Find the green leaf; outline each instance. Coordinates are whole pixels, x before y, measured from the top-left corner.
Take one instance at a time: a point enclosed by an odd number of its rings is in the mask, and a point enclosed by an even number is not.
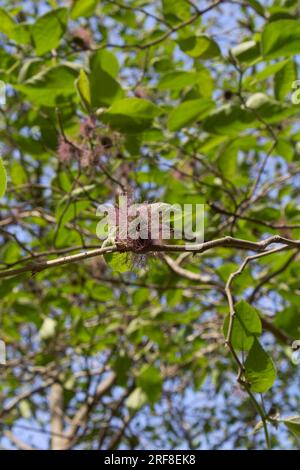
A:
[[[254,392],[261,393],[265,392],[271,388],[276,378],[276,370],[272,360],[268,354],[264,350],[260,344],[257,339],[255,339],[247,357],[245,364],[245,376],[247,380],[250,384],[250,389]]]
[[[68,197],[66,202],[64,198],[59,202],[59,203],[56,208],[56,217],[57,223],[58,221],[62,227],[70,221],[74,219],[85,209],[90,205],[87,201],[76,201],[70,202],[69,198]]]
[[[121,273],[132,271],[132,264],[129,257],[128,253],[113,253],[109,254],[106,254],[104,257],[107,263],[113,271]]]
[[[213,101],[209,99],[198,99],[196,100],[189,100],[182,103],[172,111],[169,116],[168,123],[168,127],[170,131],[176,131],[191,124],[197,119],[202,118],[208,114],[210,110],[214,107]]]
[[[274,321],[277,328],[281,329],[289,335],[296,338],[300,335],[300,317],[298,307],[291,306],[284,309],[277,313]]]
[[[23,23],[19,24],[15,22],[14,18],[6,11],[2,8],[0,8],[0,32],[4,34],[19,44],[26,44],[30,43],[31,33],[32,24],[28,23]]]
[[[277,100],[281,101],[292,91],[291,88],[292,83],[296,80],[297,76],[296,67],[294,60],[289,60],[276,74],[274,80],[274,88],[275,96]]]
[[[195,90],[197,94],[196,99],[199,96],[206,98],[212,98],[212,94],[214,90],[214,83],[213,79],[209,70],[201,64],[197,62],[197,74],[199,78],[199,82],[196,83],[194,90]],[[192,88],[191,93],[194,92]]]
[[[73,68],[66,65],[58,65],[46,70],[45,70],[34,76],[22,84],[14,85],[16,89],[22,92],[33,102],[38,105],[53,106],[57,105],[58,98],[67,97],[75,93],[74,80],[77,76],[78,72]]]
[[[113,361],[112,367],[115,372],[116,372],[117,376],[117,384],[121,386],[126,386],[128,378],[128,373],[130,370],[131,365],[132,367],[132,360],[129,356],[122,354],[124,355],[117,355],[117,356]]]
[[[7,177],[5,168],[1,156],[0,159],[0,197],[1,199],[4,195],[6,191],[7,183]]]
[[[233,180],[231,179],[235,178],[235,182],[238,180],[234,177],[236,176],[238,150],[234,144],[228,146],[223,150],[222,151],[220,156],[217,161],[218,165],[218,167],[222,173],[228,180]]]
[[[92,54],[90,58],[90,68],[92,72],[94,71],[101,70],[105,72],[111,76],[111,77],[116,78],[119,72],[119,64],[117,59],[115,55],[109,51],[103,50],[99,50]]]
[[[128,397],[125,402],[127,407],[130,409],[137,410],[141,408],[145,405],[147,401],[147,397],[143,390],[140,388],[136,388]]]
[[[240,186],[244,184],[244,181],[239,174],[238,169],[238,155],[240,151],[254,150],[256,143],[254,137],[246,136],[241,136],[243,137],[233,139],[226,145],[222,146],[217,159],[217,163],[218,167],[222,173],[226,178],[229,181],[234,179],[236,186]],[[238,293],[246,288],[252,280],[251,275],[249,280],[248,273],[243,273],[236,282],[236,288]],[[228,276],[225,278],[227,279],[230,274],[230,270],[235,268],[235,266],[231,266],[227,262],[227,270],[224,266],[219,268],[218,271],[219,272],[225,269],[225,273],[229,268]]]
[[[247,108],[249,108],[261,112],[262,108],[267,104],[267,105],[273,101],[268,97],[268,96],[263,93],[255,93],[249,97],[246,103]]]
[[[281,138],[279,138],[276,145],[276,150],[280,156],[282,156],[286,161],[290,163],[293,159],[294,155],[294,148],[292,144],[285,139]]]
[[[18,44],[22,44],[31,45],[33,39],[32,38],[32,24],[28,23],[20,23],[22,24],[17,24],[13,30],[10,34],[11,39],[12,39]]]
[[[90,83],[91,102],[94,109],[104,106],[109,106],[116,100],[122,99],[124,93],[119,84],[115,79],[119,69],[118,61],[112,53],[103,50],[99,50],[91,56],[90,65],[91,72],[89,77]]]
[[[171,72],[164,75],[160,80],[158,84],[158,88],[163,90],[165,89],[176,90],[180,90],[189,86],[192,86],[201,83],[202,75],[196,72],[178,71],[174,71],[176,72]]]
[[[205,35],[198,36],[192,36],[178,40],[179,45],[181,50],[187,54],[192,57],[197,58],[201,57],[203,59],[207,59],[216,57],[220,55],[220,49],[218,45],[214,40],[209,37]]]
[[[163,14],[165,18],[169,23],[174,24],[180,23],[185,20],[189,18],[190,14],[190,10],[189,6],[185,0],[162,0]]]
[[[80,17],[90,17],[94,12],[98,2],[98,0],[73,0],[71,8],[71,17],[74,21],[75,20]]]
[[[231,54],[234,58],[240,62],[255,62],[260,56],[260,44],[253,40],[252,40],[239,44],[240,45],[234,47],[230,50]]]
[[[295,107],[286,105],[278,101],[272,99],[263,93],[256,93],[249,97],[246,103],[246,107],[255,111],[259,116],[265,120],[270,123],[277,122],[294,114],[298,111]]]
[[[246,301],[242,300],[235,305],[236,317],[235,315],[233,326],[231,338],[231,342],[234,349],[248,351],[252,346],[256,336],[260,336],[262,331],[262,327],[260,317],[258,311],[249,304]],[[228,315],[225,319],[223,329],[224,335],[226,339],[227,336],[230,316]]]
[[[285,419],[280,422],[283,422],[288,429],[298,437],[300,437],[300,416],[292,416],[290,417]]]
[[[4,10],[4,8],[0,8],[0,32],[3,33],[9,37],[11,37],[11,35],[16,25],[15,21],[14,20],[9,13]]]
[[[269,65],[264,68],[264,69],[257,73],[252,78],[252,76],[248,78],[249,81],[251,85],[254,85],[272,76],[282,69],[288,62],[288,60],[284,60],[273,64]]]
[[[75,83],[77,88],[78,93],[81,99],[83,105],[86,109],[88,111],[90,110],[91,104],[90,85],[89,80],[87,75],[83,69],[81,69],[80,72],[79,77],[76,81]]]
[[[40,329],[39,334],[40,338],[43,340],[48,340],[54,337],[56,332],[57,325],[57,321],[52,318],[48,317],[44,320],[44,321]]]
[[[21,416],[25,419],[29,419],[31,416],[32,415],[31,410],[30,404],[29,400],[24,399],[22,400],[21,400],[19,404],[19,408]]]
[[[143,390],[147,397],[150,403],[153,404],[159,399],[162,391],[162,379],[161,374],[159,369],[152,365],[145,365],[141,370],[137,378],[137,385]]]
[[[54,10],[53,10],[38,18],[36,22],[32,27],[32,34],[35,45],[35,48],[37,55],[42,55],[51,50],[56,48],[59,44],[61,38],[64,34],[66,29],[68,14],[68,10],[65,8],[59,8]]]
[[[217,134],[234,134],[240,131],[248,128],[255,121],[255,117],[248,110],[244,109],[237,105],[233,104],[228,104],[219,108],[214,111],[204,120],[203,125],[203,129],[207,132]]]
[[[300,51],[300,22],[292,19],[282,19],[267,24],[264,29],[262,35],[262,52],[265,57],[270,58],[274,58],[282,56],[292,56],[298,54]]]
[[[147,100],[135,98],[125,98],[114,103],[105,113],[101,115],[101,120],[110,125],[110,127],[124,133],[133,134],[141,132],[145,130],[151,126],[153,119],[161,113],[161,110],[154,104]]]

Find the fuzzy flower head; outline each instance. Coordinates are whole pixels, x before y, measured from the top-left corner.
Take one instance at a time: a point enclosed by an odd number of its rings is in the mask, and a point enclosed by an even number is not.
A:
[[[89,116],[82,121],[80,125],[80,134],[83,138],[90,139],[94,137],[94,135],[96,127],[96,123],[94,118]]]
[[[82,27],[79,27],[72,32],[73,40],[73,41],[79,49],[88,50],[91,48],[92,42],[90,31]]]
[[[125,198],[125,203],[115,208],[116,212],[116,237],[115,235],[116,244],[122,249],[127,250],[131,250],[136,253],[141,253],[149,251],[154,245],[162,244],[162,235],[167,233],[167,227],[164,226],[164,222],[161,220],[157,211],[158,205],[145,202],[141,204],[133,204]],[[155,211],[158,217],[155,216]]]
[[[57,152],[59,160],[63,163],[68,163],[72,161],[77,155],[76,148],[75,148],[68,142],[62,137],[60,137]]]
[[[85,168],[90,167],[93,162],[93,152],[89,149],[84,149],[81,155],[80,163],[83,168]]]
[[[98,164],[101,156],[103,152],[103,150],[102,146],[98,145],[92,149],[85,146],[82,149],[80,163],[83,168],[94,167]]]

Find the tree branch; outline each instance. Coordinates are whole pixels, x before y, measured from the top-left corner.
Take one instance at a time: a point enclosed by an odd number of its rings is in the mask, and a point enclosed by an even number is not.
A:
[[[300,248],[300,240],[294,240],[285,238],[278,235],[275,235],[259,242],[255,242],[226,236],[222,238],[201,243],[202,244],[180,245],[158,245],[154,244],[142,251],[136,252],[139,254],[154,252],[190,252],[195,254],[205,252],[214,248],[234,248],[249,251],[261,252],[267,254],[272,251],[265,251],[268,246],[272,244],[279,244],[284,245],[286,249],[291,248]],[[0,272],[0,279],[6,278],[29,272],[34,275],[49,268],[75,263],[87,259],[102,255],[107,253],[120,252],[134,252],[133,248],[120,248],[116,245],[91,250],[87,250],[77,254],[61,257],[43,262],[29,264],[21,268],[16,269],[4,270]]]

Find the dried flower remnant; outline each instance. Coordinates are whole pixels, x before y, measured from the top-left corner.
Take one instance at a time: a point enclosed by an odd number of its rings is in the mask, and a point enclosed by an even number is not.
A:
[[[145,222],[147,225],[148,204],[146,203],[141,205],[141,210],[139,211],[139,215],[140,223],[134,228],[130,227],[130,224],[134,221],[135,217],[132,211],[133,205],[129,200],[128,203],[120,208],[116,206],[116,243],[119,248],[125,250],[129,249],[136,253],[144,251],[152,245],[152,241],[150,235],[149,228],[148,231],[148,238],[146,239],[142,238],[139,234],[142,230],[142,226]],[[143,215],[145,220],[143,222]]]
[[[143,88],[139,86],[135,89],[135,92],[134,93],[137,98],[146,99],[148,98],[148,95],[144,88]]]
[[[162,243],[162,235],[167,232],[168,227],[166,226],[164,221],[159,218],[157,219],[158,225],[156,233],[152,233],[152,222],[153,210],[157,210],[156,204],[150,204],[146,202],[141,204],[136,205],[129,201],[126,206],[122,208],[116,207],[116,236],[115,238],[117,246],[121,249],[133,251],[135,253],[142,253],[147,252],[154,246],[156,246]],[[172,230],[170,230],[170,235],[172,234]]]
[[[91,47],[92,43],[92,39],[90,31],[82,27],[79,27],[72,32],[72,41],[76,48],[83,50],[89,50]]]
[[[63,137],[60,137],[57,152],[59,160],[63,163],[70,163],[73,159],[78,157],[78,150],[69,142]]]
[[[89,116],[82,121],[80,125],[80,134],[83,138],[90,139],[94,137],[96,127],[96,123],[94,118],[90,116]]]
[[[103,136],[102,138],[101,136],[101,144],[102,144],[104,149],[106,150],[111,148],[113,146],[113,142],[111,138],[107,136]]]
[[[94,167],[99,164],[100,164],[100,159],[103,153],[103,147],[100,145],[96,145],[94,148],[84,147],[82,149],[80,162],[82,167],[86,168],[89,167]]]
[[[88,149],[84,149],[81,155],[81,158],[80,163],[83,168],[86,168],[92,165],[94,157],[93,154],[92,150]]]

